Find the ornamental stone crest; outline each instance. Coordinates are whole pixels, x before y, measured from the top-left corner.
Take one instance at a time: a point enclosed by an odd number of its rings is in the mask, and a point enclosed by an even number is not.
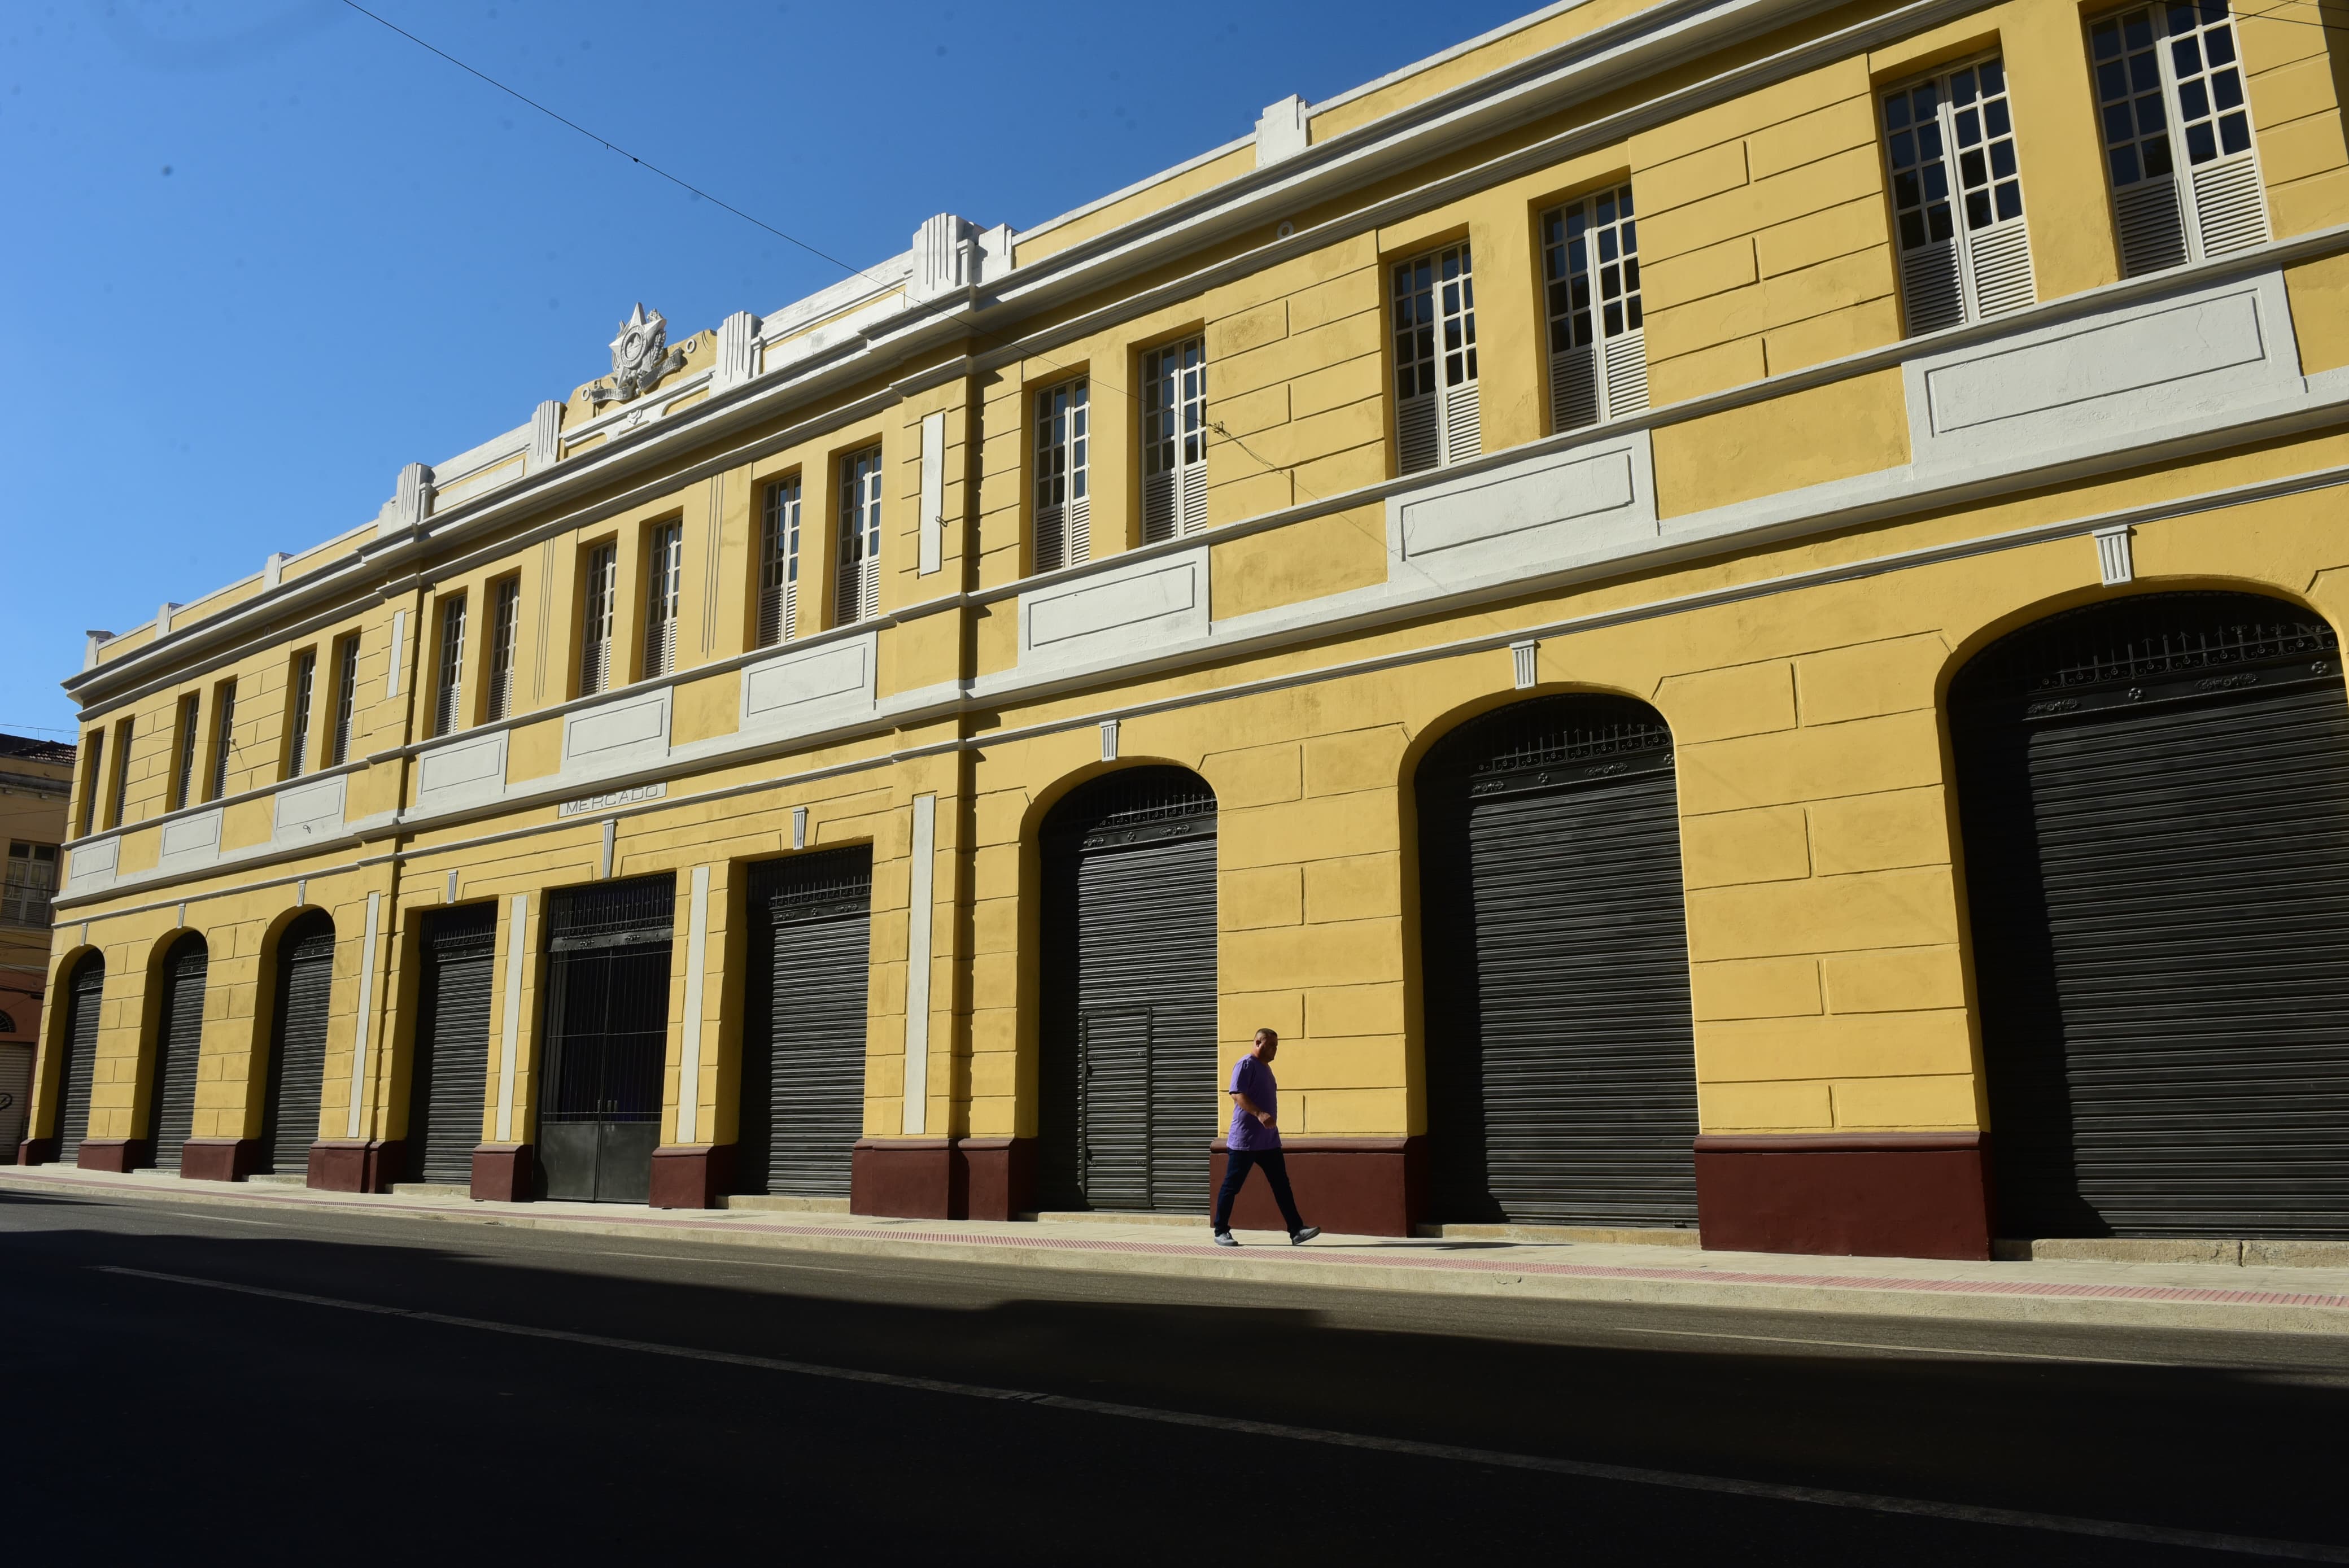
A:
[[[657,311],[648,313],[640,301],[611,345],[614,386],[597,386],[590,391],[591,401],[599,407],[609,402],[626,403],[651,390],[661,379],[681,367],[687,358],[684,350],[667,347],[665,318]]]

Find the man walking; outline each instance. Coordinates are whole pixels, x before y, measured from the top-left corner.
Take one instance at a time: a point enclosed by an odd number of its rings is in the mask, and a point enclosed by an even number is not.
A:
[[[1305,1225],[1299,1213],[1287,1173],[1277,1125],[1277,1084],[1270,1067],[1278,1048],[1278,1034],[1268,1027],[1257,1030],[1252,1050],[1237,1064],[1227,1090],[1235,1104],[1226,1140],[1227,1170],[1216,1202],[1213,1222],[1214,1241],[1220,1246],[1237,1246],[1229,1228],[1230,1212],[1252,1167],[1262,1167],[1288,1228],[1292,1244],[1302,1244],[1321,1233],[1319,1227]]]

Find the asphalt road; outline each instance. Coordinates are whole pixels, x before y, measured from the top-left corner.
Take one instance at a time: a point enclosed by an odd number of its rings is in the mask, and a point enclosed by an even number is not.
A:
[[[1201,1557],[1384,1563],[1516,1550],[1595,1563],[2148,1564],[2274,1560],[2258,1542],[2302,1542],[2299,1559],[2349,1563],[2349,1488],[2343,1485],[2349,1337],[2216,1335],[1431,1296],[862,1259],[436,1223],[0,1193],[1,1543],[22,1561],[221,1553],[269,1563],[528,1556],[548,1562],[802,1560],[811,1552],[874,1560],[1197,1562]]]

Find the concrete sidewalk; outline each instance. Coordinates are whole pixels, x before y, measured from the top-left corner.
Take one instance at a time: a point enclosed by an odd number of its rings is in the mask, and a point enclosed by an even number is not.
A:
[[[2340,1335],[2349,1332],[2349,1268],[2040,1257],[2026,1261],[1962,1262],[1724,1253],[1685,1246],[1461,1238],[1424,1239],[1328,1236],[1294,1249],[1277,1233],[1240,1233],[1241,1250],[1215,1248],[1204,1227],[1151,1220],[1017,1223],[895,1219],[771,1210],[676,1211],[578,1202],[478,1203],[454,1193],[382,1195],[326,1193],[288,1185],[195,1181],[153,1171],[119,1175],[57,1167],[0,1167],[0,1194],[197,1203],[236,1209],[526,1228],[560,1233],[1165,1277],[1226,1279],[1329,1287],[1993,1321]]]

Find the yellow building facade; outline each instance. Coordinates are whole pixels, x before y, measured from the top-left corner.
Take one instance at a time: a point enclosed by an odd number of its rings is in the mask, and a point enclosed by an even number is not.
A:
[[[1789,1250],[1986,1256],[1994,1234],[2349,1234],[2349,1045],[2330,879],[2349,870],[2349,730],[2334,634],[2349,607],[2336,487],[2349,477],[2349,170],[2336,34],[2290,16],[2198,6],[1577,3],[1553,7],[1330,101],[1272,105],[1251,135],[1033,230],[932,218],[905,253],[796,304],[680,339],[639,306],[611,346],[613,371],[457,459],[402,469],[380,516],[90,649],[69,682],[87,731],[26,1159],[367,1191],[421,1181],[508,1202],[544,1196],[1004,1218],[1051,1209],[1200,1211],[1220,1157],[1221,1081],[1259,1026],[1279,1030],[1284,1141],[1309,1219],[1363,1232],[1494,1224]]]

